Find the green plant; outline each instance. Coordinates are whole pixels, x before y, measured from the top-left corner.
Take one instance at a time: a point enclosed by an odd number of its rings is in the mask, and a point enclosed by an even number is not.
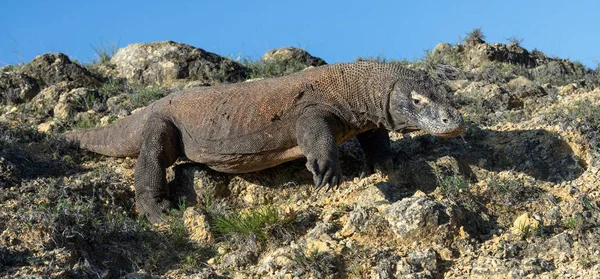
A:
[[[250,69],[250,78],[257,78],[274,77],[286,75],[296,72],[301,71],[307,68],[305,64],[300,62],[296,60],[275,60],[269,61],[255,60],[244,58],[241,63]]]
[[[522,240],[523,239],[525,239],[532,235],[533,231],[534,231],[534,227],[533,227],[529,224],[522,224],[518,227],[518,231],[520,232]]]
[[[464,42],[468,44],[476,44],[484,41],[485,37],[485,36],[482,31],[481,28],[476,28],[471,31],[472,32],[467,33],[466,37],[464,38]]]
[[[131,106],[134,108],[144,107],[153,101],[157,100],[165,96],[165,90],[157,86],[142,88],[138,88],[134,89],[131,98]]]
[[[98,118],[94,116],[90,116],[82,119],[74,123],[71,127],[73,129],[86,129],[93,128],[97,126],[99,122],[99,120]]]
[[[374,56],[360,57],[360,56],[356,58],[355,59],[356,62],[361,61],[369,61],[382,63],[399,64],[404,66],[408,66],[411,62],[405,59],[402,60],[390,59],[380,56]]]
[[[307,256],[301,249],[294,249],[294,257],[291,259],[294,264],[295,268],[304,272],[320,274],[332,274],[336,273],[337,260],[335,256],[327,252],[321,252],[316,249],[309,252]]]
[[[92,110],[106,102],[106,97],[101,95],[94,91],[87,91],[84,95],[80,95],[75,97],[74,101],[77,108],[81,108],[84,111]]]
[[[227,216],[214,218],[214,226],[217,232],[224,235],[238,234],[246,236],[255,236],[260,239],[266,239],[270,231],[276,227],[285,224],[286,221],[280,216],[276,207],[272,205],[269,205],[253,209],[244,214],[237,213],[233,213]]]
[[[488,181],[488,186],[494,193],[498,197],[500,197],[503,202],[507,205],[513,205],[516,201],[516,197],[520,192],[520,191],[524,186],[522,182],[518,180],[514,179],[505,179],[501,180],[496,178],[492,178],[492,179]]]
[[[20,65],[8,65],[0,67],[0,73],[6,73],[15,71],[23,67]]]
[[[183,219],[179,218],[169,218],[168,225],[169,231],[172,239],[176,245],[183,245],[187,243],[188,241],[188,235]]]
[[[579,215],[574,215],[576,216],[572,216],[564,220],[563,224],[566,228],[571,229],[577,229],[581,227],[584,223],[584,221],[585,221],[583,217]]]
[[[438,185],[442,190],[444,194],[448,199],[453,200],[457,200],[463,193],[465,194],[469,191],[470,187],[470,183],[463,177],[458,175],[446,176],[441,176],[437,176],[438,181]]]
[[[96,55],[98,60],[97,62],[101,64],[108,64],[113,55],[118,51],[118,44],[111,42],[107,43],[103,42],[101,44],[96,46],[92,46],[93,49]]]
[[[510,44],[514,44],[518,46],[523,42],[523,38],[515,36],[511,36],[505,39],[508,41],[509,41]]]

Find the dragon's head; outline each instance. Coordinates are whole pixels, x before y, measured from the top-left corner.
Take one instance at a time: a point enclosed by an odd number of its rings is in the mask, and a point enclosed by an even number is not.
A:
[[[394,130],[404,132],[421,129],[434,135],[442,137],[455,137],[461,135],[465,130],[465,125],[461,114],[453,106],[448,97],[448,93],[444,86],[431,78],[423,71],[417,71],[407,70],[403,76],[394,83],[389,102],[389,113],[392,119]]]

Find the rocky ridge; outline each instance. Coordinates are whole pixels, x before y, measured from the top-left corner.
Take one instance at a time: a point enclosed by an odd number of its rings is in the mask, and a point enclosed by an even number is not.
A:
[[[338,192],[312,193],[311,178],[300,160],[256,173],[235,176],[217,173],[183,160],[168,171],[174,200],[178,205],[167,224],[153,227],[135,213],[132,189],[134,158],[106,158],[70,148],[59,135],[66,130],[107,124],[156,99],[182,88],[282,75],[326,62],[294,47],[268,51],[261,61],[237,62],[189,45],[172,42],[134,44],[121,49],[105,64],[80,65],[63,54],[43,54],[25,65],[0,70],[0,277],[101,278],[561,278],[594,278],[600,275],[600,191],[600,75],[576,62],[548,57],[539,51],[529,51],[516,44],[489,44],[475,33],[457,45],[440,44],[424,59],[410,63],[390,61],[425,70],[446,83],[470,127],[462,138],[443,140],[423,133],[391,134],[399,166],[359,179],[362,155],[355,140],[340,146],[343,167],[349,179]]]

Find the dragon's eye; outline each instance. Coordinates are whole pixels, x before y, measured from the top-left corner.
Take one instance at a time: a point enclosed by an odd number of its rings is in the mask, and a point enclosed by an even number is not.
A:
[[[413,103],[416,105],[418,105],[420,102],[420,100],[418,99],[413,99]]]

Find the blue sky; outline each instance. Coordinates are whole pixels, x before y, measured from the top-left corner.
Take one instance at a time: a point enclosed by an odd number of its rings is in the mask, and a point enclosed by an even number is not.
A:
[[[600,61],[600,1],[511,0],[499,1],[313,1],[191,1],[134,1],[120,0],[91,1],[71,0],[59,1],[7,0],[0,3],[0,65],[28,62],[37,55],[52,52],[62,52],[82,62],[89,62],[95,57],[93,46],[116,44],[122,47],[132,43],[170,40],[186,43],[224,56],[258,58],[271,49],[286,46],[300,47],[330,63],[353,61],[356,57],[381,56],[392,59],[414,59],[423,57],[425,49],[433,49],[438,42],[456,43],[463,36],[474,28],[482,28],[488,42],[506,42],[508,37],[523,37],[522,45],[529,49],[537,48],[548,55],[577,60],[594,70]]]

